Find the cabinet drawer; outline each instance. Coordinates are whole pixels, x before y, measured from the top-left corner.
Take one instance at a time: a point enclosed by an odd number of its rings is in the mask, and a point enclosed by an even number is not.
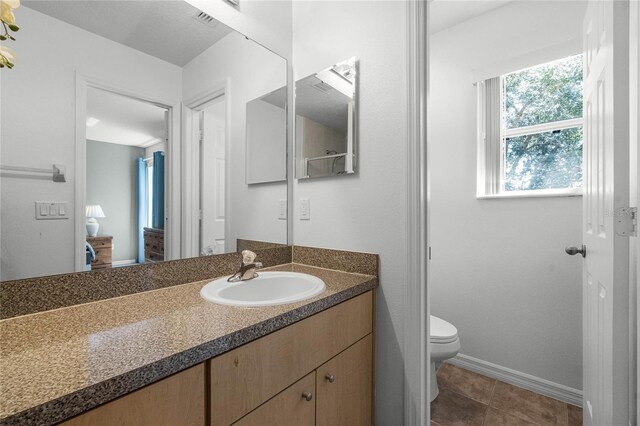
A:
[[[91,262],[98,263],[111,263],[112,256],[112,252],[110,247],[108,248],[104,248],[94,249],[95,254],[95,258],[96,259]]]
[[[363,337],[372,332],[373,304],[373,295],[370,291],[243,346],[211,360],[211,426],[229,425],[277,394]]]
[[[232,425],[235,426],[262,426],[269,425],[314,426],[315,422],[316,397],[315,394],[315,379],[316,375],[314,371],[289,387]],[[310,401],[303,397],[303,393],[311,393]]]
[[[100,238],[98,239],[94,239],[88,240],[91,245],[94,249],[95,250],[103,248],[111,248],[112,243],[112,239],[110,238]]]
[[[205,369],[202,363],[96,408],[62,423],[61,426],[173,426],[177,425],[186,426],[201,426],[205,424]]]

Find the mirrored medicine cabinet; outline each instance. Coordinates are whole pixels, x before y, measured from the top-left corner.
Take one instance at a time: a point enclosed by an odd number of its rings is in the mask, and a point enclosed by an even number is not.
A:
[[[357,59],[353,57],[294,82],[295,84],[295,143],[297,155],[296,162],[296,179],[303,179],[329,177],[352,174],[357,171],[357,90],[358,84]]]

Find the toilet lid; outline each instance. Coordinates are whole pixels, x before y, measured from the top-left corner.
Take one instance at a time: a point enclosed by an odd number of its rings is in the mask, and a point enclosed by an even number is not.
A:
[[[455,341],[457,338],[457,330],[455,326],[446,321],[435,316],[431,315],[430,318],[430,341],[434,343],[449,343]]]

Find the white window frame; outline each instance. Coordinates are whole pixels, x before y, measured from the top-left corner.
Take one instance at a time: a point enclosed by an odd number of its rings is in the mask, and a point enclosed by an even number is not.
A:
[[[500,97],[501,101],[500,112],[501,127],[499,140],[493,142],[486,139],[486,118],[484,80],[477,83],[478,94],[477,98],[478,130],[477,199],[504,198],[553,197],[567,197],[582,196],[583,192],[582,187],[576,188],[559,188],[530,190],[508,191],[504,190],[506,166],[506,142],[507,138],[543,133],[574,128],[583,127],[583,117],[509,129],[506,128],[504,113],[504,86],[505,76],[511,73],[506,73],[500,76]],[[499,147],[487,145],[499,143]],[[495,152],[499,152],[499,155],[491,156]],[[542,64],[526,67],[531,68]]]

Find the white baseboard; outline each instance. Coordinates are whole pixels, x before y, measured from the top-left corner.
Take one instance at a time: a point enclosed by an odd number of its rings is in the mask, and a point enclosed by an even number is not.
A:
[[[499,380],[561,401],[577,406],[582,407],[582,391],[530,375],[462,354],[458,354],[457,356],[446,361],[452,364]]]
[[[127,260],[113,261],[112,263],[112,267],[119,267],[132,265],[137,264],[137,260],[135,259],[129,259]]]

